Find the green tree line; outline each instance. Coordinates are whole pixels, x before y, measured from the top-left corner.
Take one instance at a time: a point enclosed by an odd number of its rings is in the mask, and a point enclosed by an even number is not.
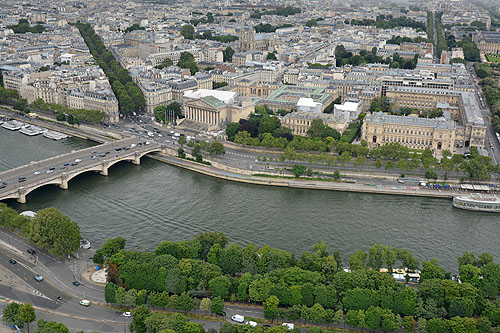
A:
[[[121,114],[126,115],[134,111],[139,111],[145,107],[145,100],[142,92],[135,82],[133,82],[132,78],[127,70],[123,68],[110,51],[107,50],[101,39],[95,32],[91,25],[86,23],[77,22],[75,25],[79,30],[85,42],[96,62],[101,67],[108,79],[115,95],[118,100]]]
[[[47,250],[50,254],[58,256],[64,256],[74,252],[80,247],[80,231],[77,223],[73,221],[55,208],[51,207],[38,211],[34,218],[29,218],[19,215],[16,210],[9,207],[5,203],[0,203],[0,226],[12,231],[17,231],[38,247]]]
[[[331,253],[324,241],[314,244],[311,250],[301,254],[298,258],[292,253],[266,246],[258,247],[250,242],[243,247],[233,243],[228,244],[226,236],[222,233],[206,232],[186,241],[174,242],[162,241],[154,252],[127,251],[123,249],[123,241],[117,242],[113,251],[106,250],[109,255],[105,261],[108,277],[105,296],[108,302],[126,305],[140,305],[147,310],[146,304],[156,307],[167,307],[186,312],[199,308],[214,313],[223,313],[223,299],[264,304],[264,316],[271,321],[278,318],[317,324],[340,323],[345,319],[347,325],[360,328],[379,329],[389,332],[408,326],[414,327],[417,320],[419,328],[426,327],[425,332],[463,332],[454,330],[455,325],[466,325],[477,332],[484,327],[489,328],[500,325],[500,301],[494,299],[500,293],[500,267],[488,252],[478,256],[466,252],[457,259],[460,281],[442,268],[435,259],[420,262],[408,250],[375,243],[367,252],[359,250],[350,256],[348,262],[343,264],[339,251]],[[408,273],[421,269],[418,291],[404,283],[397,283],[389,273],[397,268],[406,268],[405,278],[409,279]],[[436,331],[435,327],[445,327],[445,331]]]

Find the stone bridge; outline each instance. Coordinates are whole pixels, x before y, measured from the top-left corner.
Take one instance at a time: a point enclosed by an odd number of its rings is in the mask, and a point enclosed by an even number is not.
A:
[[[102,175],[107,176],[109,168],[115,164],[124,161],[128,161],[138,165],[142,157],[147,154],[154,152],[166,152],[166,146],[151,142],[144,142],[142,139],[133,137],[125,139],[87,148],[58,156],[41,161],[35,162],[0,173],[0,186],[6,186],[0,189],[0,200],[15,199],[21,203],[26,203],[26,196],[31,192],[41,187],[49,185],[57,185],[63,189],[68,189],[69,181],[80,174],[87,172],[98,172]]]

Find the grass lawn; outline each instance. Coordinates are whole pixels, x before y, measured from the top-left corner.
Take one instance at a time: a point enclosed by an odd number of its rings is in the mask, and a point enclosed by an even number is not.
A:
[[[498,54],[487,54],[486,55],[485,54],[487,61],[492,62],[500,62],[500,55]]]

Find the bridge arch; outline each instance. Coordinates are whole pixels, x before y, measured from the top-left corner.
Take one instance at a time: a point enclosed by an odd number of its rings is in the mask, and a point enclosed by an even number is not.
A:
[[[52,180],[31,186],[29,188],[25,188],[24,193],[24,195],[27,195],[35,190],[36,190],[42,187],[50,185],[55,185],[59,186],[63,183],[62,182],[60,177]]]

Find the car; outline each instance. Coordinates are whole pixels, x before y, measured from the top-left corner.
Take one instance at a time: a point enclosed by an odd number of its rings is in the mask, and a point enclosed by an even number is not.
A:
[[[130,150],[130,148],[128,147],[124,147],[123,150]]]
[[[145,144],[148,145],[151,143],[148,141],[146,141]]]
[[[34,175],[38,175],[42,173],[40,171],[36,171],[35,170]]]
[[[83,300],[79,301],[79,304],[83,306],[87,307],[91,305],[91,302],[87,300]]]
[[[47,170],[46,174],[47,173],[48,174],[53,173],[53,170],[49,170],[51,169]]]
[[[40,274],[35,274],[34,277],[35,280],[39,282],[43,281],[43,276],[39,275]]]
[[[94,150],[90,153],[95,154],[98,152],[95,150]]]
[[[69,166],[71,164],[69,163],[64,163],[64,166]]]
[[[115,151],[118,152],[122,150],[122,148],[116,148]]]
[[[79,159],[75,159],[76,164],[77,163],[79,163],[83,160]]]
[[[281,326],[289,330],[293,330],[294,328],[294,324],[292,323],[283,323]]]
[[[108,151],[103,154],[107,155],[111,153],[110,152]]]
[[[61,169],[66,169],[66,165],[65,167],[64,165],[59,168]]]
[[[1,184],[0,187],[0,189],[2,189],[6,187],[6,185]]]
[[[72,284],[75,286],[79,286],[80,284],[81,283],[77,281],[73,281]]]
[[[231,321],[232,320],[239,323],[243,323],[245,321],[244,316],[236,314],[231,317]]]
[[[9,262],[11,264],[15,264],[18,262],[14,259],[10,259]]]
[[[37,252],[33,249],[31,248],[27,250],[27,253],[31,255],[35,255],[36,253]]]
[[[251,327],[255,327],[257,326],[257,322],[253,321],[245,321],[245,322],[246,325],[250,325]]]
[[[131,317],[132,313],[131,315],[131,312],[123,312],[122,316],[123,315],[125,317]]]
[[[19,182],[23,182],[26,181],[26,177],[19,177],[18,180]]]
[[[50,167],[49,170],[55,170],[57,168],[53,167]]]

